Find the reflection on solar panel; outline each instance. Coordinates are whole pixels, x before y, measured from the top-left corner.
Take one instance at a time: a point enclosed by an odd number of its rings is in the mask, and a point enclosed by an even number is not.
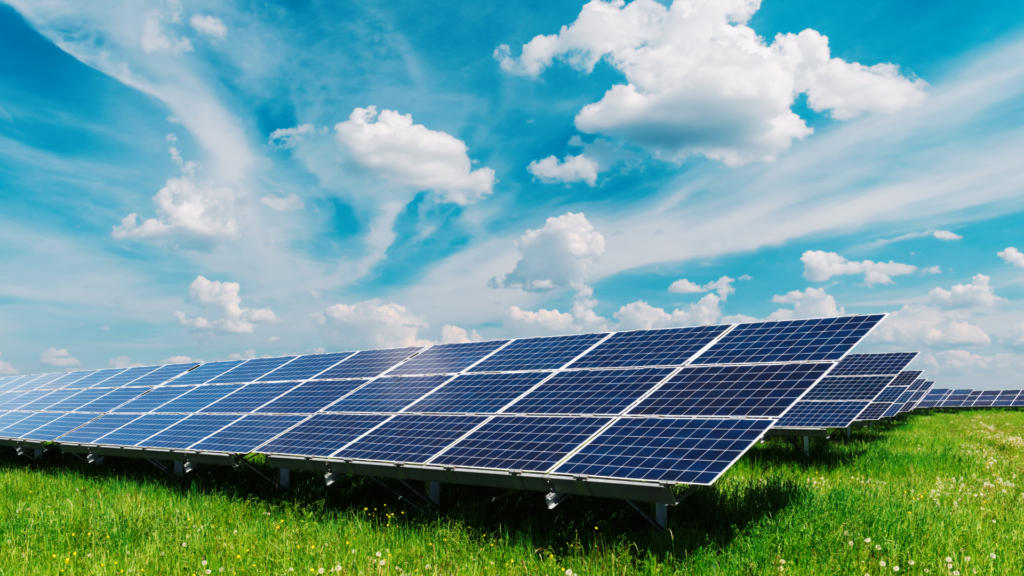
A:
[[[18,410],[24,406],[28,405],[51,393],[51,391],[28,391],[18,395],[3,405],[3,409],[8,410]]]
[[[882,416],[893,404],[892,402],[873,402],[855,419],[858,421],[871,421],[880,419]]]
[[[120,413],[140,413],[149,412],[195,389],[195,386],[179,387],[162,387],[154,388],[144,395],[138,398],[111,410],[111,412]]]
[[[673,372],[672,368],[646,368],[621,370],[596,370],[561,372],[502,411],[506,413],[537,414],[619,414]]]
[[[855,420],[870,403],[869,401],[817,401],[815,402],[800,402],[794,405],[778,422],[777,427],[784,428],[846,428]]]
[[[63,376],[63,373],[53,373],[49,374],[44,374],[35,380],[32,385],[33,389],[56,389],[56,386],[52,386],[51,383],[55,380]]]
[[[67,373],[63,376],[50,383],[54,386],[61,388],[77,388],[76,383],[96,372],[89,369],[89,371],[71,372]]]
[[[189,363],[185,364],[174,364],[161,366],[156,370],[132,382],[130,385],[134,387],[143,386],[153,386],[165,383],[172,378],[187,371],[196,365],[196,363]]]
[[[186,449],[237,420],[242,417],[235,415],[192,415],[157,434],[144,440],[136,445],[148,447],[175,449]]]
[[[188,417],[184,415],[151,415],[141,416],[120,428],[112,431],[108,434],[97,438],[94,443],[109,445],[116,445],[135,446],[139,445],[148,438],[164,430],[170,426]]]
[[[253,359],[208,381],[209,384],[221,384],[250,382],[262,376],[266,375],[273,370],[282,366],[295,358],[294,356],[287,356],[285,357],[280,357]]]
[[[436,375],[434,376],[388,377],[378,378],[339,401],[323,410],[331,412],[398,412],[428,392],[440,385],[452,376]]]
[[[467,370],[473,372],[520,371],[558,369],[584,352],[605,337],[607,333],[596,333],[557,337],[520,339],[513,342],[493,355]]]
[[[568,365],[572,368],[604,368],[654,366],[675,366],[682,365],[694,355],[726,330],[729,326],[704,326],[700,327],[646,330],[616,333],[596,347]]]
[[[29,376],[26,376],[25,379],[19,381],[17,385],[14,388],[15,390],[24,391],[34,390],[36,385],[35,382],[43,375],[33,375]]]
[[[194,413],[242,388],[240,384],[200,386],[152,411],[159,413]]]
[[[6,394],[0,398],[0,410],[14,410],[21,402],[21,398],[27,393],[21,392],[12,392],[14,393]]]
[[[695,360],[694,364],[772,362],[787,362],[817,360],[838,360],[858,342],[882,319],[882,315],[854,316],[782,322],[764,322],[738,325]]]
[[[429,463],[465,467],[543,472],[549,470],[580,444],[609,422],[611,418],[581,417],[512,417],[496,416]]]
[[[406,412],[429,413],[494,413],[550,375],[546,372],[534,373],[477,374],[461,375],[450,381],[430,395],[407,407]]]
[[[350,393],[367,382],[367,380],[335,380],[333,381],[312,381],[304,382],[300,386],[262,406],[257,408],[254,412],[267,413],[310,413],[317,412],[332,404],[345,395]]]
[[[76,382],[74,387],[77,388],[103,387],[104,382],[110,378],[124,371],[125,369],[116,368],[114,369],[105,369],[96,371],[91,375]]]
[[[75,410],[111,392],[111,389],[106,389],[100,388],[98,389],[76,389],[66,390],[72,394],[64,399],[49,406],[50,411],[70,411]]]
[[[460,372],[487,356],[497,349],[506,344],[507,340],[436,345],[428,349],[391,371],[388,375],[413,374],[447,374]]]
[[[970,389],[956,389],[942,402],[942,407],[961,407],[965,402],[973,391]]]
[[[484,421],[486,417],[470,416],[449,416],[399,415],[386,422],[349,446],[335,453],[335,457],[369,460],[422,463],[462,436]]]
[[[81,426],[97,416],[94,414],[79,414],[70,413],[59,416],[60,417],[23,435],[23,438],[32,440],[43,441],[51,441],[64,434]]]
[[[300,356],[293,361],[257,379],[256,382],[305,380],[314,377],[356,353],[354,351],[337,353]]]
[[[317,380],[328,379],[361,378],[368,378],[376,376],[391,368],[424,348],[418,347],[364,351],[360,351],[328,370],[316,376]]]
[[[67,433],[58,440],[63,443],[95,443],[96,439],[109,433],[137,418],[139,415],[114,415],[109,414],[103,415],[76,429]],[[89,417],[95,417],[95,414],[82,414],[82,416]]]
[[[849,354],[842,359],[830,373],[830,376],[856,376],[893,375],[897,374],[911,362],[916,356],[918,352],[900,352],[896,353],[864,354]]]
[[[774,422],[773,420],[651,419],[628,419],[619,420],[567,460],[554,472],[576,475],[706,485],[713,483],[728,467],[757,442]]]
[[[258,448],[260,452],[306,456],[329,456],[367,431],[387,419],[387,416],[373,415],[318,414]]]
[[[190,385],[203,384],[210,380],[219,376],[243,363],[243,359],[234,361],[214,362],[202,365],[192,370],[169,382],[168,385]]]
[[[686,367],[628,412],[639,415],[705,416],[779,416],[788,408],[832,366],[827,363],[744,366],[712,366]]]
[[[106,412],[139,396],[149,389],[143,388],[123,388],[121,389],[114,389],[93,401],[74,409],[75,412]]]
[[[295,382],[286,382],[284,383],[248,384],[238,391],[198,411],[200,412],[211,413],[244,413],[251,412],[264,404],[269,400],[280,396],[296,386]]]
[[[829,376],[825,377],[804,396],[803,401],[812,400],[874,400],[894,377],[890,375],[878,376],[863,376],[833,377],[830,371]]]
[[[119,387],[131,384],[136,380],[158,369],[158,366],[146,366],[144,367],[138,367],[130,368],[110,378],[103,382],[103,387]]]
[[[30,415],[14,424],[7,426],[0,432],[0,436],[10,438],[22,438],[28,433],[55,420],[65,414],[59,413],[49,413],[37,412]]]
[[[50,391],[44,390],[42,395],[31,402],[22,405],[18,410],[29,411],[40,411],[45,410],[50,406],[59,402],[74,394],[77,391],[66,391],[62,390],[56,391]]]
[[[11,412],[8,412],[0,414],[0,437],[7,437],[4,431],[7,427],[11,426],[32,415],[32,413]]]
[[[191,448],[197,450],[216,451],[245,454],[303,420],[308,416],[288,415],[250,415],[244,417],[195,445]]]

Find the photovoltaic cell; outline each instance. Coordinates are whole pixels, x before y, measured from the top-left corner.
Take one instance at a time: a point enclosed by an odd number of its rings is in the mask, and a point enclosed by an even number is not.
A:
[[[0,437],[13,438],[22,438],[28,433],[55,420],[65,414],[59,413],[36,412],[23,419],[0,430]]]
[[[36,379],[33,384],[33,389],[48,389],[50,390],[58,388],[51,385],[53,381],[62,377],[65,373],[52,373],[50,374],[46,374]]]
[[[482,362],[471,368],[469,372],[521,371],[555,369],[560,368],[608,335],[605,333],[523,339],[515,341]]]
[[[173,449],[186,449],[242,417],[235,415],[192,415],[169,427],[163,431],[137,444],[138,446]]]
[[[108,434],[126,424],[139,417],[138,415],[107,414],[98,417],[77,429],[69,432],[59,438],[60,443],[77,443],[88,444],[95,443],[98,438]],[[91,414],[82,414],[83,417],[94,417],[97,415]]]
[[[873,402],[855,419],[858,421],[870,421],[879,420],[882,416],[893,404],[892,402]]]
[[[422,463],[426,461],[486,419],[478,416],[449,416],[399,415],[388,421],[353,444],[333,456],[356,459]]]
[[[73,389],[65,391],[71,394],[64,399],[56,402],[50,405],[49,410],[56,412],[67,412],[72,411],[109,393],[112,389]]]
[[[494,413],[551,374],[546,372],[522,372],[498,374],[470,374],[458,376],[438,390],[407,408],[407,412],[448,413]]]
[[[51,393],[51,391],[27,391],[5,402],[0,408],[7,410],[18,410],[23,406],[28,405]]]
[[[116,387],[125,386],[142,377],[157,370],[159,366],[146,366],[144,367],[136,367],[130,368],[110,378],[103,382],[103,387]]]
[[[971,394],[964,401],[962,407],[969,407],[973,406],[976,401],[981,397],[982,391],[976,390],[971,392]]]
[[[457,373],[477,362],[492,352],[505,344],[508,340],[498,340],[493,341],[435,345],[390,372],[389,375],[434,374]]]
[[[361,351],[352,356],[326,371],[316,376],[316,379],[368,378],[376,376],[423,349],[419,347],[407,347],[407,348]]]
[[[285,382],[281,383],[248,384],[238,391],[198,411],[200,412],[209,413],[246,413],[251,412],[271,400],[287,392],[296,386],[296,382]]]
[[[451,377],[444,375],[435,376],[382,377],[375,380],[334,404],[323,410],[330,412],[398,412]]]
[[[88,370],[90,371],[79,371],[67,373],[63,376],[52,382],[53,385],[62,388],[78,388],[77,383],[86,377],[94,373],[95,371]]]
[[[102,396],[93,401],[74,409],[75,412],[108,412],[120,405],[130,401],[146,392],[149,389],[143,388],[123,388],[110,390],[109,393]]]
[[[169,382],[168,385],[192,385],[203,384],[212,379],[243,363],[244,359],[231,361],[215,362],[202,365],[192,370]]]
[[[130,386],[134,387],[145,386],[153,386],[165,383],[172,378],[186,372],[198,364],[194,362],[192,363],[164,365],[132,382]]]
[[[90,443],[109,445],[132,446],[139,445],[148,438],[187,418],[185,415],[159,415],[151,414],[141,416],[120,428],[112,431],[108,434],[97,438]]]
[[[890,384],[893,386],[908,386],[918,380],[923,372],[924,371],[901,371]]]
[[[570,364],[570,368],[605,368],[651,366],[677,366],[683,364],[704,347],[725,331],[729,326],[703,326],[697,327],[656,330],[645,330],[616,333],[592,350]]]
[[[918,404],[918,408],[924,409],[925,408],[933,408],[939,405],[944,398],[953,392],[949,389],[933,389],[928,392],[925,398]]]
[[[307,416],[291,415],[250,415],[242,418],[199,443],[191,447],[196,450],[225,452],[247,454],[262,444],[303,420]]]
[[[431,460],[432,464],[466,467],[543,472],[550,469],[584,441],[609,422],[611,418],[583,417],[535,417],[497,416],[439,456]]]
[[[279,357],[252,359],[232,370],[226,372],[219,376],[207,382],[210,384],[226,383],[240,383],[251,382],[267,374],[273,370],[284,365],[296,357],[294,356],[287,356],[283,357]]]
[[[834,318],[741,324],[737,326],[694,360],[693,364],[784,362],[824,360],[838,360],[864,337],[885,316],[881,315],[865,316],[847,316]]]
[[[354,352],[340,352],[342,353],[322,354],[300,356],[293,361],[259,378],[256,382],[304,380],[312,378],[354,354]]]
[[[307,456],[329,456],[367,431],[387,419],[387,416],[371,415],[318,414],[259,448],[259,452]]]
[[[215,402],[242,388],[240,384],[200,386],[152,411],[158,413],[195,413]]]
[[[97,416],[94,414],[76,414],[71,413],[65,414],[54,420],[29,432],[25,433],[23,437],[30,440],[45,441],[52,441],[58,437],[71,431],[85,424]]]
[[[41,411],[45,410],[50,406],[65,399],[69,396],[74,394],[76,391],[58,391],[42,390],[43,395],[28,403],[20,406],[18,410],[31,411]]]
[[[860,354],[849,354],[842,359],[830,373],[831,376],[860,376],[883,375],[894,375],[899,373],[917,356],[918,352],[900,352],[896,353]]]
[[[75,383],[75,388],[105,387],[104,385],[105,381],[118,374],[126,370],[124,369],[116,368],[114,369],[107,369],[99,370]]]
[[[897,386],[889,385],[873,400],[877,402],[895,402],[908,388],[908,386]]]
[[[4,429],[17,423],[33,415],[33,413],[17,412],[7,412],[0,415],[0,437],[7,437],[3,432]]]
[[[1024,406],[1024,391],[1021,391],[1017,397],[1011,402],[1011,407],[1019,407]]]
[[[645,415],[708,417],[735,416],[779,416],[788,408],[832,366],[827,363],[806,363],[800,364],[741,366],[710,366],[686,367],[628,412],[632,414]]]
[[[876,398],[879,394],[893,379],[893,375],[875,376],[863,376],[833,377],[831,371],[828,376],[824,378],[805,395],[803,400],[827,400],[831,401],[846,400],[863,400],[870,401]]]
[[[619,420],[556,469],[556,473],[624,479],[707,485],[712,483],[772,426],[773,420],[736,419],[732,420],[700,419],[639,419],[630,418]]]
[[[830,428],[844,428],[849,426],[862,412],[871,403],[868,401],[800,401],[793,406],[778,422],[775,427],[780,428],[813,428],[817,429]]]
[[[16,387],[12,388],[15,390],[22,391],[27,391],[34,390],[36,386],[35,382],[43,375],[31,375],[22,380],[19,381]]]
[[[20,398],[26,394],[25,392],[13,392],[0,395],[0,411],[7,411],[14,410],[16,404],[18,404]]]
[[[1021,392],[1018,390],[1003,390],[997,398],[993,403],[993,406],[999,407],[1000,406],[1011,406],[1013,401],[1018,395]]]
[[[276,413],[280,414],[293,413],[312,413],[320,411],[367,382],[367,380],[335,380],[331,381],[308,381],[280,397],[255,410],[260,413]]]
[[[195,389],[195,386],[186,386],[176,387],[160,387],[154,388],[144,395],[110,411],[114,413],[142,413],[149,412]]]
[[[540,414],[618,414],[671,374],[674,368],[645,368],[621,370],[589,370],[561,372],[504,410],[505,413]]]

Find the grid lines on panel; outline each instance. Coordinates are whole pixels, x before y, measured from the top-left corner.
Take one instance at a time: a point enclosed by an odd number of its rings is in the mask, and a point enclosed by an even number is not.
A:
[[[435,376],[381,377],[373,381],[332,405],[323,410],[330,412],[398,412],[427,393],[440,385],[451,377],[444,375]]]
[[[7,412],[5,413],[0,413],[0,437],[7,437],[3,430],[33,415],[33,413],[15,412]]]
[[[908,386],[897,386],[889,385],[873,400],[877,402],[894,402],[907,390]]]
[[[71,389],[72,395],[50,406],[51,411],[73,411],[109,393],[111,389],[85,389],[81,390],[75,389]]]
[[[434,374],[447,374],[461,372],[508,342],[507,340],[435,345],[409,360],[389,373],[389,375]]]
[[[78,371],[65,374],[64,376],[52,382],[52,384],[60,388],[78,388],[77,383],[79,381],[95,372],[96,371]]]
[[[407,407],[407,411],[421,413],[494,413],[551,374],[546,372],[520,372],[522,373],[486,374],[464,374],[457,377],[432,394]]]
[[[247,454],[262,444],[303,420],[307,416],[293,415],[249,415],[235,422],[199,443],[192,446],[192,449]]]
[[[330,414],[318,414],[258,448],[260,452],[316,457],[329,456],[367,431],[387,419],[387,416],[373,415]]]
[[[72,390],[67,391],[63,390],[57,390],[53,391],[47,390],[41,390],[43,395],[28,403],[20,406],[18,410],[29,411],[41,411],[45,410],[50,406],[66,399],[77,392]]]
[[[880,419],[882,416],[893,404],[892,402],[880,402],[876,401],[871,403],[857,418],[857,421],[871,421]]]
[[[203,384],[221,375],[246,361],[243,360],[233,360],[231,361],[213,362],[202,365],[192,370],[169,382],[168,384],[176,386],[181,385],[194,385]]]
[[[620,370],[591,370],[559,372],[553,377],[504,410],[505,413],[533,414],[618,414],[649,391],[673,372],[673,368],[643,368]]]
[[[421,463],[426,461],[485,420],[484,416],[451,416],[399,415],[386,422],[340,452],[336,453],[334,457],[355,459]]]
[[[468,372],[520,371],[558,369],[591,347],[605,337],[608,333],[596,333],[567,336],[531,338],[516,340],[490,357],[469,369]]]
[[[19,405],[20,399],[27,393],[19,392],[13,392],[1,395],[0,397],[0,410],[3,410],[7,411],[16,409],[16,405]]]
[[[244,386],[239,384],[230,384],[228,385],[219,385],[199,386],[153,411],[159,413],[195,413],[238,390]]]
[[[855,345],[882,319],[882,315],[849,316],[821,319],[753,323],[738,325],[693,361],[693,364],[705,364],[812,361],[817,360],[838,360]]]
[[[846,428],[869,406],[870,401],[799,401],[778,421],[776,428]]]
[[[890,385],[895,386],[908,386],[920,378],[923,371],[902,371],[894,378]]]
[[[106,435],[137,418],[139,415],[107,414],[98,417],[77,429],[67,433],[59,438],[59,441],[63,443],[77,443],[88,444],[95,443],[99,437]],[[91,416],[86,414],[82,416]]]
[[[67,413],[45,425],[26,433],[23,437],[31,440],[44,441],[50,441],[85,424],[97,416],[94,414],[81,414]]]
[[[162,415],[150,414],[141,416],[120,428],[111,431],[107,434],[99,436],[89,443],[109,445],[130,446],[138,445],[150,437],[187,418],[185,415]]]
[[[51,391],[45,390],[40,390],[38,391],[29,391],[22,393],[11,399],[3,404],[2,409],[9,410],[19,410],[23,407],[31,404],[51,393]]]
[[[250,360],[243,364],[214,378],[206,383],[210,384],[242,383],[251,382],[267,374],[271,371],[285,364],[296,357],[293,356],[286,356],[284,357],[260,358]]]
[[[847,354],[830,373],[831,376],[860,376],[883,375],[895,375],[904,369],[916,356],[917,352],[899,352],[895,353],[861,354]]]
[[[932,408],[937,406],[946,396],[952,392],[950,389],[932,389],[918,405],[919,408]]]
[[[157,434],[138,443],[139,446],[174,449],[186,449],[242,417],[235,415],[202,415],[192,415]]]
[[[53,390],[58,388],[61,386],[53,384],[55,381],[61,379],[64,375],[64,373],[53,373],[42,376],[34,382],[34,389],[38,389]]]
[[[132,382],[130,385],[134,387],[143,386],[153,386],[165,383],[172,378],[187,371],[198,364],[195,363],[189,363],[185,364],[174,364],[161,366],[156,370]]]
[[[422,349],[421,347],[409,347],[405,348],[361,351],[344,360],[332,368],[316,376],[317,380],[329,379],[366,378],[374,377],[389,369]]]
[[[158,366],[146,366],[144,367],[138,367],[130,368],[108,379],[102,383],[102,387],[118,387],[128,385],[134,381],[158,369]]]
[[[893,375],[873,376],[863,376],[833,377],[834,369],[804,396],[803,400],[826,400],[830,401],[847,400],[873,400],[893,379]]]
[[[149,389],[143,388],[120,388],[111,390],[106,394],[88,403],[78,407],[73,410],[75,412],[90,412],[97,413],[110,411],[120,405],[130,401],[145,393]]]
[[[75,384],[75,388],[90,388],[104,385],[105,381],[122,372],[126,369],[116,369],[105,369],[96,371],[91,375],[76,382]]]
[[[555,473],[636,480],[709,485],[746,451],[750,449],[772,424],[774,420],[660,419],[641,419],[625,418],[617,421],[556,469]]]
[[[355,352],[341,352],[339,353],[307,355],[298,357],[293,361],[255,380],[257,382],[307,380],[330,368],[339,362],[355,354]]]
[[[596,347],[571,363],[570,368],[606,368],[650,366],[677,366],[683,364],[730,327],[721,325],[655,330],[644,330],[616,333]]]
[[[326,408],[345,395],[350,393],[367,382],[367,380],[329,380],[327,381],[307,381],[282,396],[255,410],[260,413],[314,413]]]
[[[283,383],[247,384],[236,392],[203,408],[197,412],[212,413],[244,413],[251,412],[274,398],[283,394],[296,386],[295,382],[287,382]]]
[[[52,413],[36,412],[21,420],[4,428],[0,433],[0,437],[15,438],[22,438],[28,433],[55,420],[65,414],[63,413]]]
[[[993,406],[1011,406],[1013,401],[1018,395],[1021,392],[1018,390],[1003,390],[999,395],[995,401],[993,402]]]
[[[110,411],[114,413],[142,413],[149,412],[195,389],[195,386],[183,386],[181,387],[159,387],[152,389],[144,395]]]
[[[1010,407],[1019,407],[1024,406],[1024,391],[1020,391],[1017,397],[1011,402]]]

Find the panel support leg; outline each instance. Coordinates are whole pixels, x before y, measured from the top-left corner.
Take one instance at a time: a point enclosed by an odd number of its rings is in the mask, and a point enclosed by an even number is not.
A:
[[[38,448],[34,450],[34,459],[38,460],[42,459],[43,451],[43,450]]]
[[[847,426],[845,430],[847,440],[850,440],[852,436],[852,431],[850,426]]]
[[[174,463],[174,475],[180,478],[184,476],[184,462],[176,460]]]
[[[570,495],[566,493],[550,492],[545,495],[545,504],[548,509],[552,510],[556,507]]]
[[[285,489],[290,489],[290,470],[286,468],[279,469],[278,483],[278,487]]]
[[[810,455],[810,443],[809,436],[803,436],[803,447],[805,455],[809,457]]]
[[[440,507],[440,482],[425,482],[425,492],[429,501],[436,507]]]
[[[668,505],[664,503],[651,503],[651,515],[657,525],[663,529],[667,526]]]
[[[663,532],[665,528],[664,523],[659,523],[656,519],[657,510],[651,510],[656,514],[650,514],[644,510],[642,506],[633,500],[624,500],[632,507],[647,521],[659,532]],[[665,518],[667,519],[667,507],[664,507]],[[659,506],[665,506],[664,504]]]

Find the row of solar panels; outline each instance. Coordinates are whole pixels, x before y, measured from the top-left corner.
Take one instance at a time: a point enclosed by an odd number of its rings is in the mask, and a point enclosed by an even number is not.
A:
[[[933,389],[916,407],[920,409],[933,408],[969,408],[992,407],[1024,407],[1024,390],[986,390],[982,391],[967,389]]]

